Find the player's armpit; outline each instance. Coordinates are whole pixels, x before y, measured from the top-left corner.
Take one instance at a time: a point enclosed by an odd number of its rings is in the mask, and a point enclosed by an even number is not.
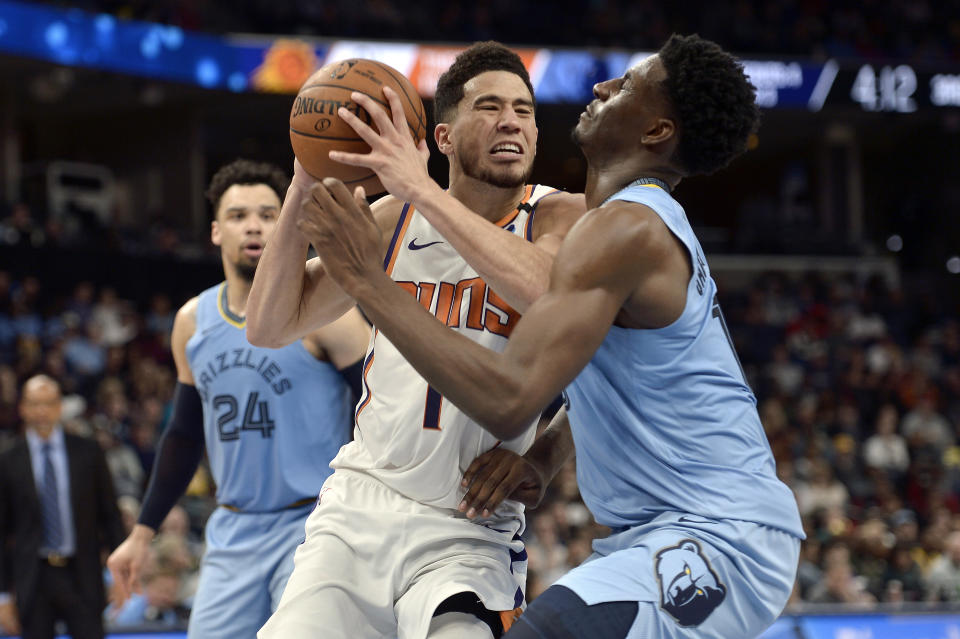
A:
[[[351,366],[362,360],[366,352],[370,337],[371,328],[357,308],[353,307],[333,322],[313,332],[304,339],[305,344],[309,351],[316,357],[330,361],[339,371]]]

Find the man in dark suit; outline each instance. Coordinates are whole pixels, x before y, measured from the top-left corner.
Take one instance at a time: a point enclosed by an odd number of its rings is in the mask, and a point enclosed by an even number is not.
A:
[[[64,433],[59,421],[61,416],[61,394],[58,382],[41,374],[24,383],[19,408],[26,435],[0,456],[0,591],[1,619],[11,619],[13,592],[24,639],[53,639],[55,621],[64,620],[73,639],[102,638],[104,634],[101,614],[105,606],[101,549],[113,549],[123,541],[124,531],[105,457],[95,441]]]

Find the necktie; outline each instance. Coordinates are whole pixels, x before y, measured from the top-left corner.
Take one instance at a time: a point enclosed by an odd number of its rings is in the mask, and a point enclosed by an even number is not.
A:
[[[63,530],[59,506],[59,493],[56,473],[52,459],[52,448],[49,443],[45,443],[42,448],[44,461],[42,497],[41,501],[44,532],[44,545],[49,550],[55,551],[59,549],[63,541]]]

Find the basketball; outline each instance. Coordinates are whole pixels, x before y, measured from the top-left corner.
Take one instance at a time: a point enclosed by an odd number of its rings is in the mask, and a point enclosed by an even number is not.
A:
[[[397,93],[403,103],[405,118],[412,137],[417,143],[425,137],[427,125],[423,104],[418,94],[406,77],[394,68],[379,62],[367,59],[346,59],[328,64],[317,71],[304,83],[294,101],[290,116],[290,139],[296,157],[310,175],[316,178],[334,177],[344,182],[351,191],[358,186],[363,186],[368,195],[381,193],[385,190],[374,172],[367,168],[351,166],[333,161],[327,154],[332,150],[368,154],[370,147],[338,114],[338,108],[343,106],[373,128],[378,130],[369,113],[350,99],[351,92],[361,92],[383,106],[389,114],[390,107],[382,91],[384,86],[389,86]]]

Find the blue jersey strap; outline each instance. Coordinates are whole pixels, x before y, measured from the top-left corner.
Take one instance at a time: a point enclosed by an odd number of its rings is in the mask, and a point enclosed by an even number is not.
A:
[[[173,400],[173,412],[169,423],[158,445],[158,451],[144,498],[138,522],[156,531],[166,516],[186,490],[199,465],[204,448],[203,413],[201,398],[195,386],[177,382]]]

